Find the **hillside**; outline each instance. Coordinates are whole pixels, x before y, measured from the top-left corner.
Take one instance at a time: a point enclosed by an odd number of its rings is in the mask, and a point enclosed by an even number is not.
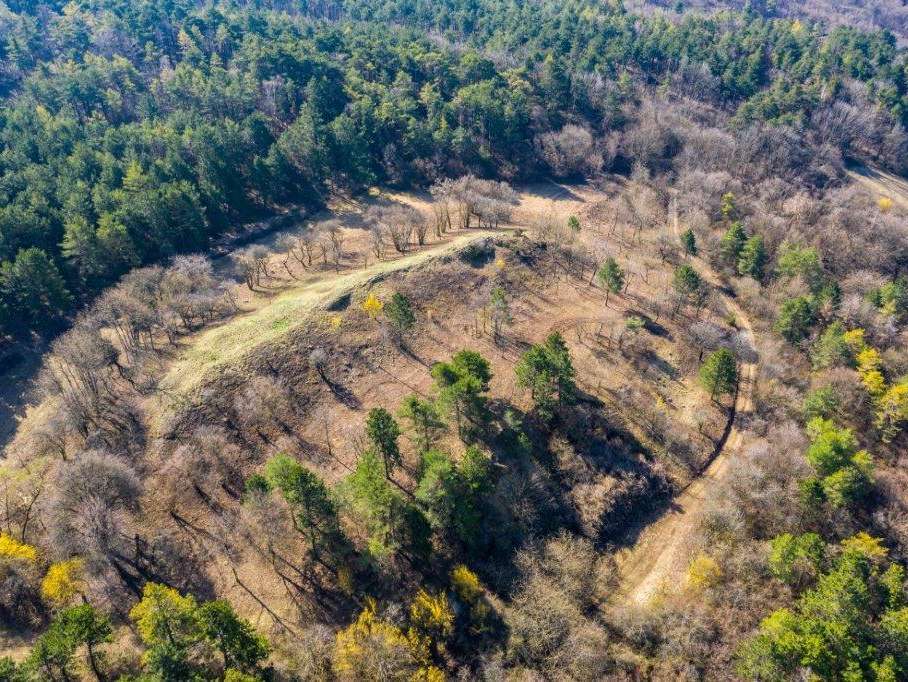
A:
[[[0,681],[199,681],[688,680],[908,680],[908,479],[908,183],[906,179],[908,54],[884,27],[898,22],[898,8],[814,5],[654,7],[655,3],[346,0],[304,4],[49,0],[0,6]]]

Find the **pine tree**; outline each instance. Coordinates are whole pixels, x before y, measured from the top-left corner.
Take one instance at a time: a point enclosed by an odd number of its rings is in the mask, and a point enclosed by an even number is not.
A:
[[[424,452],[431,448],[438,436],[446,427],[445,423],[441,418],[435,405],[430,401],[421,399],[418,395],[412,394],[404,399],[398,412],[400,417],[409,421],[410,427],[415,434],[414,439],[420,451]]]
[[[415,325],[416,319],[412,307],[408,298],[399,293],[394,293],[390,300],[384,306],[383,311],[385,315],[399,339]]]
[[[745,243],[740,252],[737,263],[737,269],[739,274],[743,276],[749,276],[756,280],[760,280],[763,278],[767,256],[763,238],[759,235],[752,235]]]
[[[606,289],[606,298],[605,305],[608,306],[609,296],[612,293],[620,293],[624,286],[625,280],[625,273],[614,258],[609,257],[601,267],[597,274],[599,280]]]
[[[695,301],[699,302],[703,297],[705,293],[705,287],[702,279],[695,269],[687,264],[678,267],[674,272],[672,282],[673,287],[678,297],[677,304],[674,312],[677,313],[683,303],[690,301]]]
[[[367,418],[366,427],[367,436],[383,460],[386,478],[390,480],[393,467],[401,463],[400,454],[397,440],[401,433],[399,426],[390,413],[382,407],[371,408]]]
[[[709,355],[701,367],[699,372],[701,381],[704,386],[710,393],[711,400],[715,400],[718,395],[734,393],[738,380],[738,374],[736,360],[733,354],[727,348],[722,348]]]
[[[680,239],[686,254],[692,256],[696,256],[698,251],[696,243],[696,238],[692,230],[693,229],[686,229],[681,235]]]
[[[747,235],[741,222],[737,221],[731,225],[723,236],[720,243],[720,252],[725,263],[731,266],[735,266],[743,248],[747,240]]]

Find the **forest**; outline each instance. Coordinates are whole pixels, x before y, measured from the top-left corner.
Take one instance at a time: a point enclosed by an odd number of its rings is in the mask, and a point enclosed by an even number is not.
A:
[[[69,681],[522,680],[908,680],[908,107],[908,57],[894,8],[870,16],[858,6],[832,4],[481,0],[216,0],[0,1],[0,361],[28,351],[44,355],[16,405],[0,462],[0,682]]]
[[[70,313],[132,268],[207,247],[233,226],[288,206],[319,207],[331,192],[352,192],[374,183],[409,186],[468,172],[514,180],[546,173],[621,171],[629,162],[607,140],[624,127],[638,87],[671,88],[730,113],[733,128],[764,123],[806,132],[850,158],[869,158],[898,171],[905,160],[902,126],[908,118],[908,63],[891,34],[838,27],[827,35],[820,26],[744,13],[641,19],[615,5],[588,3],[376,3],[354,0],[295,7],[169,2],[13,3],[0,10],[0,141],[0,305],[5,335],[59,332]],[[566,168],[556,149],[574,130],[576,125],[604,142],[604,154],[587,168]]]

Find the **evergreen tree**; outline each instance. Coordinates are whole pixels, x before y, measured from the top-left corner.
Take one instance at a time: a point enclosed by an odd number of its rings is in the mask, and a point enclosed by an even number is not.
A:
[[[737,263],[737,269],[739,274],[743,276],[749,276],[758,281],[763,278],[767,256],[763,238],[759,235],[752,235],[745,243],[740,252]]]
[[[463,350],[455,354],[450,363],[437,363],[431,370],[438,392],[440,404],[453,413],[458,426],[458,431],[461,438],[466,439],[470,434],[468,423],[478,427],[483,425],[486,420],[485,393],[488,389],[491,374],[489,362],[475,351]]]
[[[710,393],[711,400],[715,400],[717,396],[725,394],[733,394],[737,386],[738,378],[737,362],[732,352],[725,347],[710,354],[701,366],[699,373],[702,384]]]
[[[690,228],[681,233],[681,242],[686,254],[692,256],[696,256],[698,251],[696,243],[696,238],[692,230]]]
[[[672,284],[677,296],[677,304],[674,312],[676,313],[685,302],[695,302],[698,306],[705,295],[705,288],[703,280],[693,267],[687,264],[677,267],[673,275]]]
[[[383,311],[395,333],[396,337],[399,339],[415,325],[416,318],[408,298],[396,291],[388,302],[384,304]]]
[[[73,659],[78,647],[85,645],[89,666],[98,680],[103,679],[103,657],[98,650],[99,646],[112,641],[112,627],[107,617],[97,613],[91,605],[83,604],[59,611],[45,633],[38,638],[25,665],[25,669],[35,671],[41,679],[60,680],[74,680],[78,678],[73,669]]]
[[[441,419],[437,407],[431,402],[423,399],[412,393],[404,399],[398,412],[399,416],[410,423],[410,428],[414,433],[414,439],[419,450],[423,452],[431,448],[441,432],[445,430],[447,424]]]
[[[9,332],[26,330],[21,328],[14,329],[12,321],[29,329],[47,330],[71,304],[71,296],[57,268],[43,250],[33,247],[18,251],[14,261],[0,264],[0,310],[5,309],[8,316],[5,326]]]
[[[816,320],[816,316],[812,300],[808,297],[802,296],[789,299],[783,302],[776,320],[775,328],[785,339],[794,344],[804,340],[809,334]]]
[[[606,298],[605,305],[608,306],[609,295],[612,293],[620,293],[624,287],[625,279],[625,273],[614,258],[609,257],[598,271],[597,276],[599,280],[606,290]]]
[[[384,464],[385,476],[390,480],[393,468],[401,463],[400,453],[397,441],[401,433],[399,426],[390,412],[380,407],[370,409],[366,423],[366,433],[373,446],[381,457]]]
[[[734,267],[738,262],[741,253],[748,238],[743,225],[739,220],[731,224],[731,225],[723,236],[720,243],[720,251],[723,261],[728,265]]]
[[[575,373],[567,346],[558,332],[553,332],[543,344],[534,345],[523,356],[515,368],[519,386],[530,389],[537,410],[544,419],[552,419],[554,406],[569,403],[574,399],[576,392],[574,381]]]
[[[311,553],[318,560],[321,547],[334,545],[340,532],[336,506],[323,480],[295,459],[284,454],[274,455],[266,464],[264,478],[251,477],[247,482],[247,491],[252,490],[263,492],[267,489],[277,489],[291,508],[295,528],[308,536]]]

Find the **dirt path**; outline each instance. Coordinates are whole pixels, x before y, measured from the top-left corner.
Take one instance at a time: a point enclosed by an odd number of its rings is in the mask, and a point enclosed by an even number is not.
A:
[[[691,559],[691,541],[696,532],[702,515],[704,504],[717,486],[727,475],[731,458],[741,447],[743,439],[736,416],[752,409],[753,388],[757,369],[757,363],[744,363],[739,367],[740,381],[734,405],[731,427],[714,457],[698,478],[691,483],[673,500],[669,509],[643,532],[633,547],[619,554],[618,559],[622,577],[622,584],[619,596],[620,601],[642,606],[647,604],[663,592],[677,591],[682,585],[687,567]],[[723,302],[734,316],[740,331],[752,346],[754,339],[750,320],[744,311],[731,296],[721,294]],[[691,261],[704,278],[721,291],[719,277],[704,260],[694,257]],[[677,212],[673,210],[672,230],[676,239],[680,237]]]
[[[339,272],[325,271],[321,276],[286,290],[271,300],[262,300],[258,308],[241,314],[222,324],[185,338],[181,343],[184,349],[171,365],[159,384],[166,393],[186,393],[199,384],[205,375],[222,367],[231,365],[256,348],[284,337],[292,330],[310,321],[309,314],[362,286],[391,273],[415,267],[433,259],[456,253],[471,243],[499,233],[504,230],[471,230],[449,234],[445,240],[395,259],[374,262],[367,267]]]
[[[848,171],[848,175],[855,182],[863,186],[878,197],[888,197],[900,205],[903,209],[908,209],[908,180],[876,169],[864,166],[858,166]]]

